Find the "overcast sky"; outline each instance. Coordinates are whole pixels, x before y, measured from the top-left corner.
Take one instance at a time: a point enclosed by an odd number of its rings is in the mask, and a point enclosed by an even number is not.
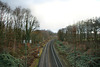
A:
[[[65,28],[65,27],[74,23],[75,23],[80,20],[84,20],[89,18],[98,17],[100,16],[100,0],[0,0],[7,3],[13,8],[17,7],[15,6],[20,6],[28,8],[30,8],[31,11],[34,16],[36,16],[40,24],[40,29],[48,29],[54,32],[56,32],[61,28]]]

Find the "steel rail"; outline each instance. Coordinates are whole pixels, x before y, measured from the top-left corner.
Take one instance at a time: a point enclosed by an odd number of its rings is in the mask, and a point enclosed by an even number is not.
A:
[[[52,54],[54,58],[54,62],[55,61],[57,67],[58,67],[58,65],[54,54],[53,49],[51,44],[50,43],[51,47]]]
[[[55,51],[54,45],[52,45],[53,47],[53,49],[57,58],[59,63],[60,63],[60,67],[63,67],[63,65],[60,60],[58,56]]]
[[[53,46],[53,43],[49,44],[52,46],[50,46],[51,48],[52,54],[54,58],[54,60],[56,64],[57,67],[63,67],[63,66],[58,56],[57,55]],[[52,42],[52,41],[51,40],[51,42]]]
[[[63,67],[63,66],[57,54],[56,53],[54,46],[53,47],[54,40],[52,40],[46,44],[44,48],[39,62],[38,67]]]

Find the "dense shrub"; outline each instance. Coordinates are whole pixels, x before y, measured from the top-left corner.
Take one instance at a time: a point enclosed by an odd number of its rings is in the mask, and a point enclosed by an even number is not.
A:
[[[24,64],[22,60],[21,59],[17,59],[11,55],[7,53],[8,54],[0,54],[0,67],[24,67]]]
[[[66,54],[66,59],[71,63],[72,67],[76,66],[77,67],[100,67],[100,57],[95,56],[93,55],[89,55],[85,52],[82,53],[81,51],[77,50],[74,49],[72,45],[73,44],[68,45],[64,45],[63,46],[62,42],[57,41],[56,43],[57,49],[58,49],[60,53]],[[61,43],[62,45],[60,45]]]

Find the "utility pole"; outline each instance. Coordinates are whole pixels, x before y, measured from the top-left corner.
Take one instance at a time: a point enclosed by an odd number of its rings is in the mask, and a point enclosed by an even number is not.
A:
[[[32,43],[32,40],[30,40],[30,33],[28,33],[29,31],[30,30],[26,31],[26,40],[24,41],[25,43],[25,67],[27,67],[27,52],[28,48],[27,44],[30,43]]]
[[[25,45],[25,67],[27,67],[27,40],[23,40],[23,42]]]
[[[73,30],[73,36],[74,44],[74,48],[75,58],[74,62],[75,61],[74,67],[76,67],[76,27],[74,25]]]
[[[27,45],[27,40],[25,40],[25,67],[27,67],[27,48],[28,50]]]

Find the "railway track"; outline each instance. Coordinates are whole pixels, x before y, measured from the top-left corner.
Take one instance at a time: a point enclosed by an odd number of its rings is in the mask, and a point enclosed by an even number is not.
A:
[[[63,67],[63,66],[58,56],[57,55],[53,46],[54,40],[51,40],[51,41],[47,43],[44,49],[40,59],[38,67]]]

